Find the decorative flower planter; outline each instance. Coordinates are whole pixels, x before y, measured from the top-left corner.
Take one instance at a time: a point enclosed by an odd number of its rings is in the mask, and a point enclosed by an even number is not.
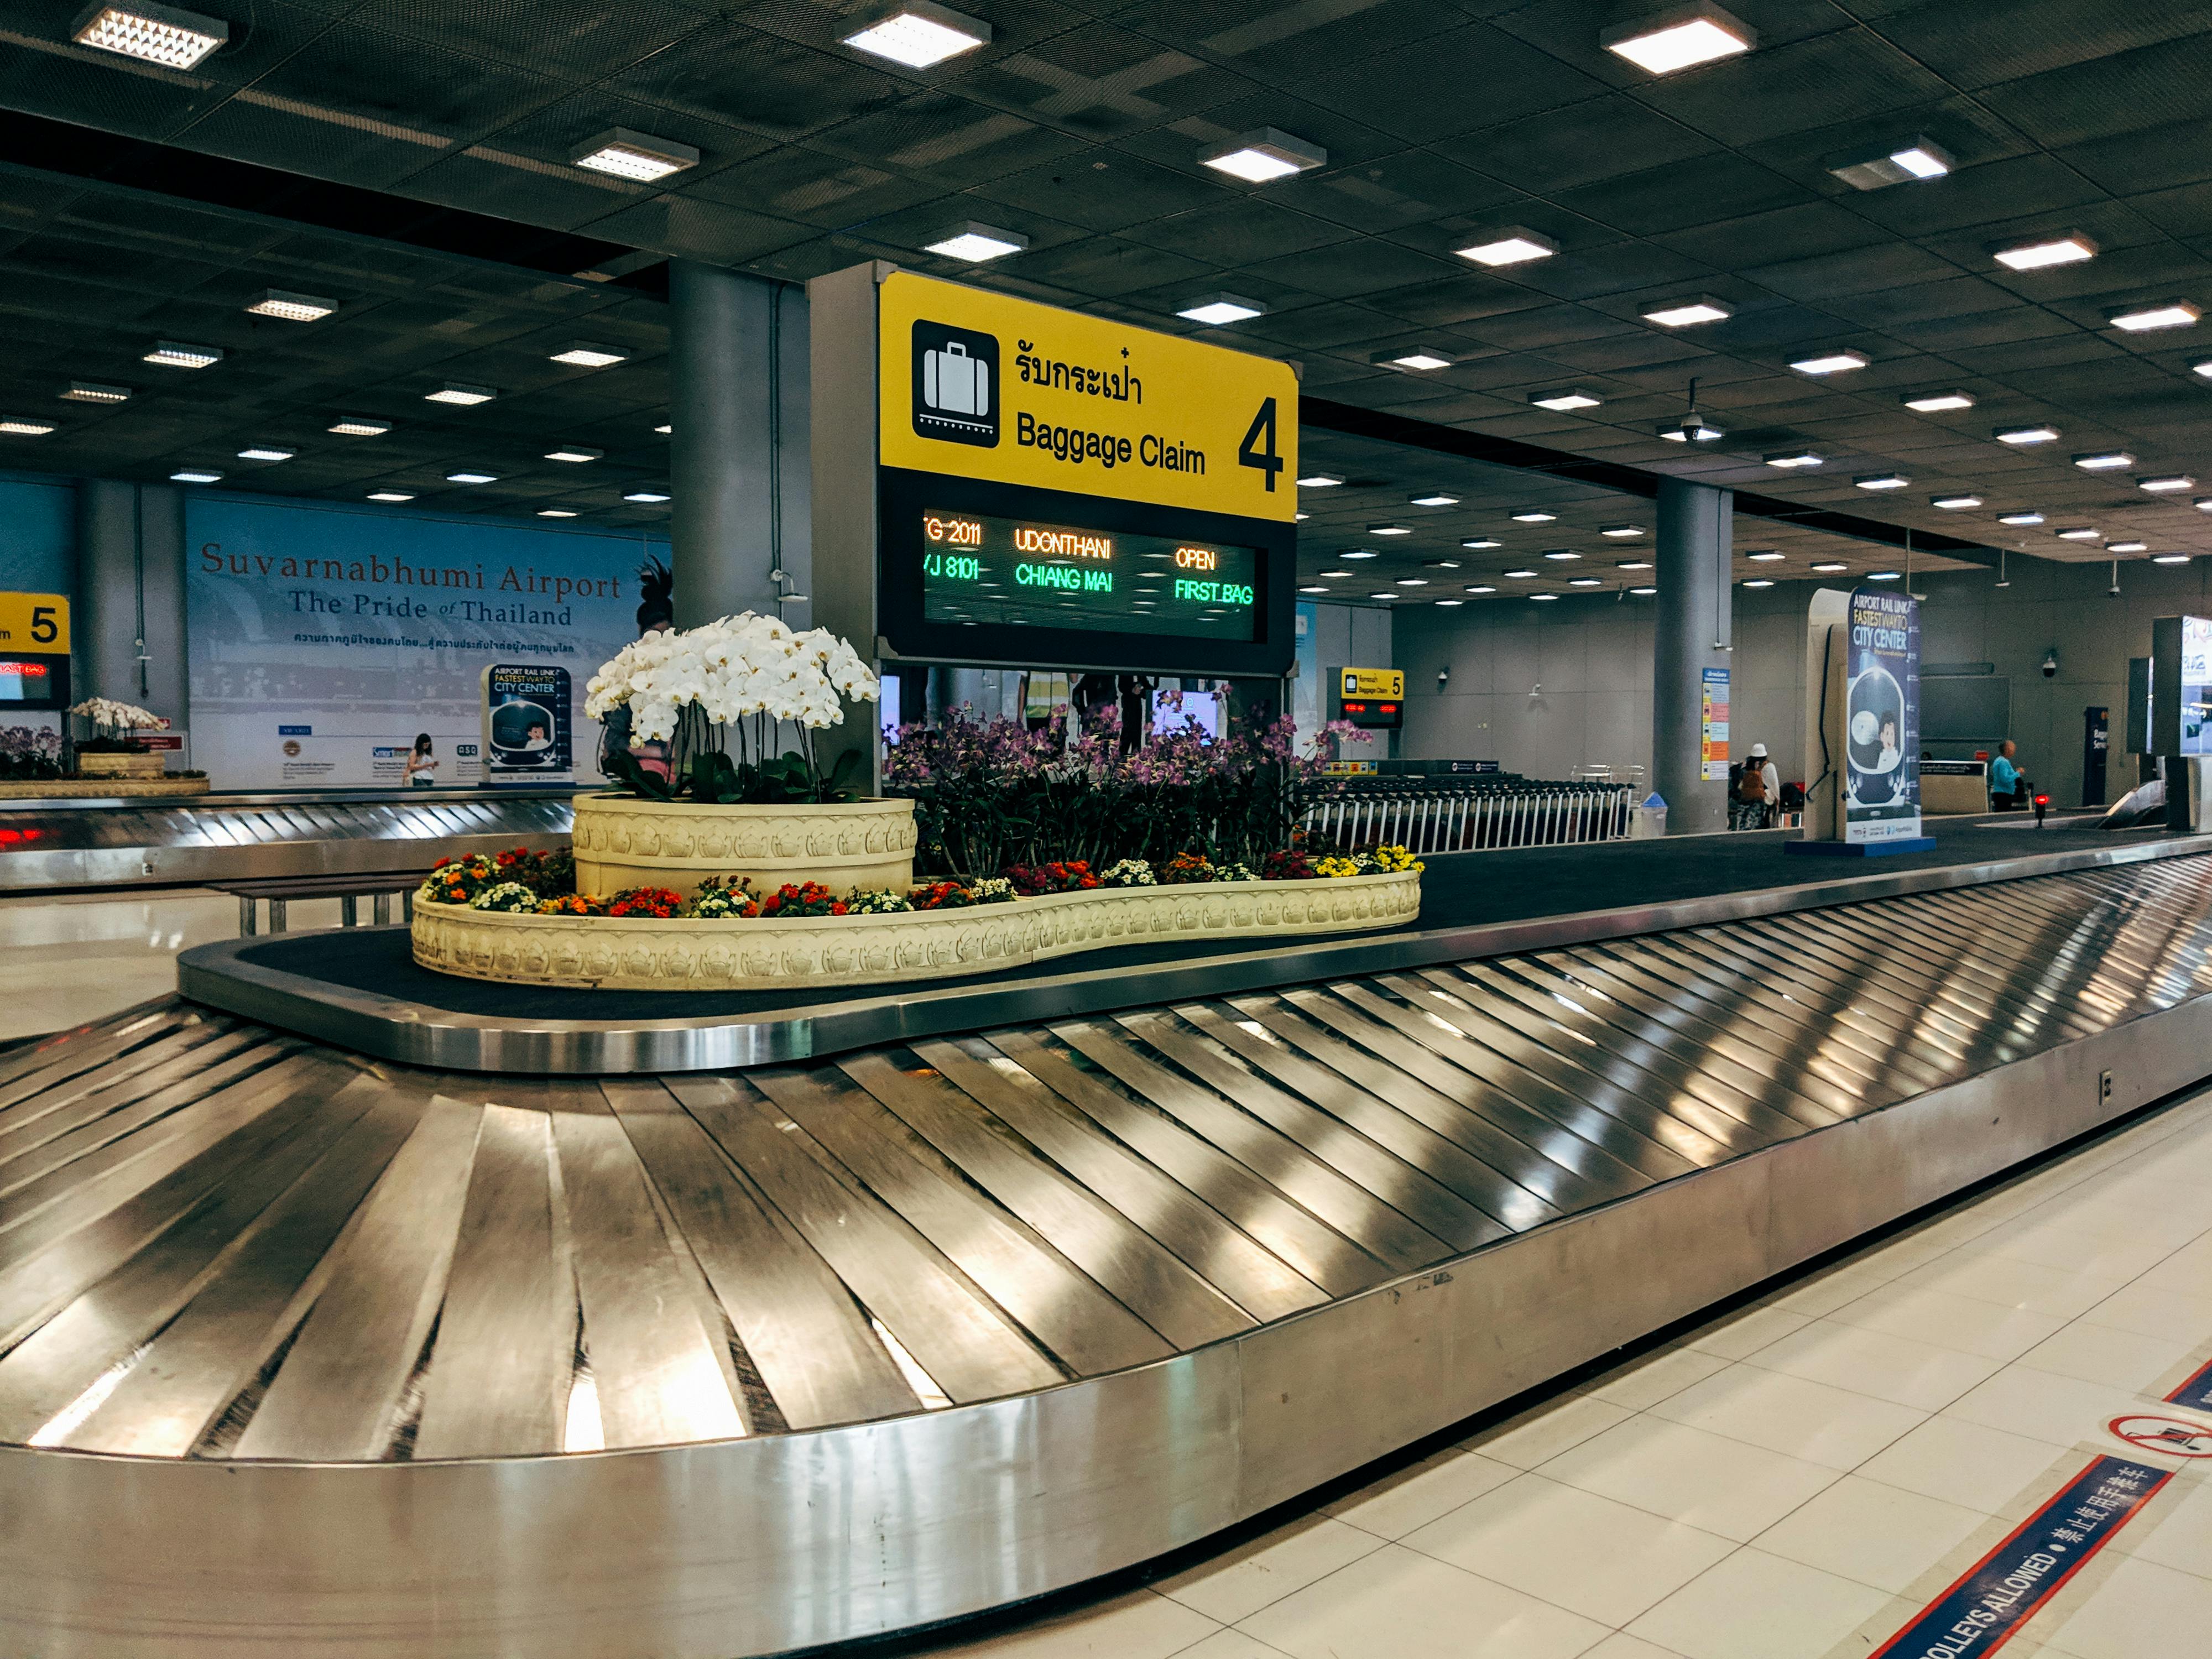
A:
[[[189,777],[178,775],[108,780],[77,778],[0,783],[0,800],[54,799],[148,799],[185,797],[208,793],[210,781],[206,776]]]
[[[411,934],[415,961],[438,972],[528,985],[675,991],[749,991],[907,982],[986,972],[1111,946],[1170,941],[1322,934],[1407,926],[1419,917],[1419,874],[1405,871],[1363,878],[1090,890],[957,909],[835,917],[713,921],[593,918],[504,914],[428,902],[416,905]]]
[[[716,806],[645,799],[628,795],[594,793],[575,798],[573,839],[579,891],[611,894],[638,886],[662,886],[690,896],[708,875],[749,878],[757,892],[772,892],[782,885],[816,881],[841,893],[854,889],[905,891],[911,884],[917,834],[909,799],[872,799],[847,803]]]
[[[131,753],[78,752],[75,758],[76,773],[80,777],[93,778],[112,777],[137,779],[161,779],[165,774],[165,756],[159,752]]]

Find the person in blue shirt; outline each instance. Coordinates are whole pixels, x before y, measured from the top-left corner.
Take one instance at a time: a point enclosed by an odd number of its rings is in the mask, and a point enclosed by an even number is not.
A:
[[[1989,763],[1988,783],[1992,807],[1999,809],[2017,808],[2026,805],[2027,786],[2015,763],[2016,744],[2008,738],[2000,744],[1999,752]]]

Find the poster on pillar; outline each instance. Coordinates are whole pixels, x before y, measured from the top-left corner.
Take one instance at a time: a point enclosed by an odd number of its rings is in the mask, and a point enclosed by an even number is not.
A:
[[[635,635],[636,571],[647,552],[665,559],[667,546],[629,536],[467,519],[381,514],[333,506],[208,495],[191,497],[186,507],[186,593],[193,758],[221,788],[315,788],[403,786],[419,739],[427,737],[439,787],[487,782],[485,671],[523,665],[562,702],[547,737],[559,744],[569,731],[595,731],[580,709],[588,678]],[[586,785],[602,781],[588,742],[574,770]],[[525,729],[520,755],[538,756]]]
[[[1850,845],[1870,845],[1921,837],[1921,812],[1918,753],[1920,635],[1916,600],[1904,592],[1862,586],[1850,598],[1846,665],[1844,842]]]
[[[1700,779],[1704,781],[1727,781],[1730,763],[1730,670],[1725,667],[1706,667],[1701,671],[1701,759]]]

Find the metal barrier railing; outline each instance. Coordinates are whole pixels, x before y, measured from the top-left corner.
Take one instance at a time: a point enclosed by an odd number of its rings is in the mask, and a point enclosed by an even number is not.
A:
[[[1301,827],[1348,848],[1401,844],[1416,854],[1494,848],[1594,843],[1628,837],[1634,792],[1626,783],[1458,780],[1341,780],[1308,804],[1300,816]]]

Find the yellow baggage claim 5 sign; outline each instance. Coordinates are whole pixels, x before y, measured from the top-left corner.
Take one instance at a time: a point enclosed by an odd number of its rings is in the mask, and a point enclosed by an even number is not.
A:
[[[1287,523],[1297,511],[1297,385],[1291,368],[1275,361],[901,271],[880,285],[879,459],[884,466]]]

